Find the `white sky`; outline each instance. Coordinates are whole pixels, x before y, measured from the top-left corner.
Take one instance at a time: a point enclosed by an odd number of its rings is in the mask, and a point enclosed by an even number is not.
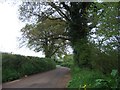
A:
[[[17,40],[17,36],[18,38],[21,34],[20,35],[20,30],[23,26],[24,27],[25,24],[18,19],[18,13],[17,15],[18,9],[17,5],[11,5],[7,3],[3,2],[5,3],[1,3],[0,1],[0,51],[5,52],[11,52],[15,54],[20,54],[28,56],[36,56],[43,57],[44,55],[40,52],[41,53],[36,53],[33,51],[32,51],[25,47],[21,48],[19,48],[19,43],[21,43]]]

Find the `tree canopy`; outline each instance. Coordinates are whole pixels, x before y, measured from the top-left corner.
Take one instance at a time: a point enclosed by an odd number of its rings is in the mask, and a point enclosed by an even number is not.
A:
[[[28,24],[23,28],[21,29],[22,35],[21,39],[23,43],[23,44],[27,43],[27,46],[31,49],[32,49],[37,52],[42,51],[44,52],[45,56],[51,58],[55,53],[56,55],[62,53],[60,54],[65,54],[67,52],[66,49],[68,45],[69,41],[69,39],[67,35],[66,25],[64,21],[60,19],[55,19],[47,18],[47,19],[42,22],[41,22],[34,24]]]
[[[74,60],[78,66],[89,66],[90,58],[91,49],[89,46],[89,42],[91,41],[96,43],[96,41],[98,45],[101,50],[106,49],[102,47],[106,45],[113,49],[113,45],[115,45],[116,48],[116,44],[118,40],[119,32],[118,22],[119,18],[118,12],[119,10],[119,3],[108,3],[100,2],[102,3],[88,2],[62,2],[56,1],[58,2],[25,2],[21,5],[19,10],[20,12],[20,19],[24,21],[32,21],[33,23],[37,23],[41,22],[42,23],[45,19],[50,18],[58,18],[65,21],[64,22],[67,24],[66,30],[68,31],[67,37],[69,38],[70,44],[72,46],[74,55]]]

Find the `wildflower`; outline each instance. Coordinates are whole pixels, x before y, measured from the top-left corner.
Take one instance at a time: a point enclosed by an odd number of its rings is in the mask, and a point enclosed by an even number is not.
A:
[[[84,90],[86,90],[86,86],[88,86],[86,84],[83,86]]]

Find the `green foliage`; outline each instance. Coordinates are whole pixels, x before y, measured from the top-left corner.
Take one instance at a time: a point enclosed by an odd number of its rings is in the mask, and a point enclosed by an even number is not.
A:
[[[80,69],[79,67],[75,67],[73,68],[72,66],[71,73],[71,77],[72,77],[69,83],[68,84],[68,88],[84,88],[82,87],[86,86],[86,88],[93,88],[93,86],[95,82],[96,79],[103,78],[104,76],[101,72],[93,70],[91,70],[86,68]]]
[[[41,3],[35,2],[34,3],[26,2],[22,3],[19,10],[20,12],[20,16],[22,20],[26,20],[30,21],[35,20],[39,27],[38,27],[35,29],[42,28],[46,28],[47,26],[47,30],[50,30],[54,26],[50,26],[50,22],[46,22],[48,23],[46,25],[43,21],[48,17],[54,18],[58,18],[58,17],[64,20],[64,22],[68,24],[68,26],[66,29],[68,33],[66,36],[70,38],[71,45],[73,49],[74,53],[74,59],[76,63],[76,65],[81,66],[86,66],[84,67],[90,66],[90,62],[89,57],[90,52],[87,45],[88,43],[88,38],[89,36],[89,40],[95,42],[101,50],[105,50],[105,51],[114,49],[115,48],[118,46],[119,46],[117,41],[118,41],[116,37],[119,36],[119,26],[120,26],[118,22],[119,20],[119,14],[118,16],[119,8],[119,2],[114,3],[112,2],[103,3],[105,2],[100,3],[94,2],[87,3],[89,2],[70,2],[69,0],[69,3],[65,2],[58,3],[50,2]],[[62,27],[60,27],[54,23],[55,26],[60,28]],[[105,60],[101,58],[101,59],[97,61],[103,60],[102,62]],[[45,10],[43,11],[42,9],[44,6]],[[56,31],[58,30],[54,27],[54,30]],[[105,58],[106,62],[107,62],[108,58]],[[55,13],[57,12],[58,14],[56,15]],[[83,39],[85,40],[83,44]],[[35,50],[39,50],[38,48]],[[110,62],[112,62],[111,59]],[[42,26],[40,25],[43,24]],[[93,29],[94,27],[94,31]]]
[[[69,38],[66,36],[67,32],[65,29],[66,25],[64,21],[60,19],[56,19],[48,18],[47,19],[41,22],[39,22],[35,24],[28,24],[24,27],[21,29],[22,35],[21,39],[23,46],[26,43],[29,48],[32,49],[37,52],[42,51],[43,51],[43,52],[47,58],[51,58],[54,55],[59,56],[59,54],[64,54],[66,50],[66,46],[68,42],[67,40],[67,42],[65,41]]]
[[[70,38],[71,45],[73,49],[74,59],[76,65],[80,67],[87,67],[89,62],[89,49],[87,49],[88,45],[86,44],[88,44],[88,40],[87,36],[89,32],[89,29],[87,23],[88,23],[87,18],[87,11],[89,7],[89,5],[92,3],[85,3],[87,2],[81,3],[71,2],[70,11],[67,12],[70,12],[70,16],[72,20],[70,21],[69,22],[69,32],[68,30],[69,34],[68,35]]]
[[[120,77],[118,73],[118,70],[114,69],[113,69],[111,73],[111,77],[112,76],[110,80],[111,86],[111,88],[120,88]]]
[[[120,3],[118,2],[106,2],[108,3],[102,2],[104,3],[96,3],[96,9],[99,9],[95,11],[97,12],[92,13],[94,12],[90,13],[94,15],[91,15],[91,16],[93,19],[93,23],[96,22],[97,22],[96,28],[93,29],[95,30],[91,30],[90,37],[91,35],[90,39],[94,41],[95,41],[96,44],[98,44],[98,47],[103,50],[103,49],[106,50],[111,50],[115,48],[117,48],[118,42],[117,38],[115,37],[118,37],[120,32],[119,29],[120,23],[118,23],[119,19],[119,8],[120,4],[119,6]],[[94,6],[90,9],[92,10],[93,9],[95,9]]]
[[[47,28],[48,31],[50,31],[50,35],[52,33],[51,28],[56,31],[59,31],[57,30],[58,28],[61,32],[65,30],[66,32],[59,35],[57,34],[60,37],[62,37],[63,41],[66,37],[70,39],[67,40],[70,40],[72,48],[73,48],[74,52],[74,56],[75,56],[74,60],[78,63],[75,64],[78,64],[80,66],[81,63],[84,64],[87,66],[88,62],[88,59],[89,51],[85,50],[85,53],[84,50],[86,48],[87,47],[82,47],[83,45],[81,44],[85,44],[84,45],[88,43],[86,42],[83,43],[82,40],[83,39],[85,38],[85,41],[89,32],[88,26],[87,23],[92,21],[87,20],[89,19],[88,18],[87,11],[89,7],[92,3],[82,2],[70,2],[69,4],[64,2],[58,3],[58,4],[53,2],[43,3],[36,3],[38,2],[32,3],[28,3],[26,2],[21,4],[19,11],[20,9],[20,16],[22,20],[29,20],[33,18],[34,16],[35,20],[37,17],[37,22],[39,30],[41,28],[43,28],[40,30],[44,31],[42,29]],[[58,18],[62,19],[65,23],[66,25],[67,23],[67,28],[63,30],[62,27],[63,29],[64,24],[61,24],[61,28],[60,25],[58,25],[54,23],[55,26],[50,25],[51,22],[48,21],[46,25],[44,22],[44,21],[47,17]],[[59,46],[60,45],[62,44],[62,47],[65,46],[64,44],[60,42]],[[46,10],[42,11],[42,9],[43,5]],[[49,52],[47,50],[47,53],[51,53],[54,48]],[[48,40],[50,38],[46,36],[45,36]],[[36,37],[34,40],[36,44]],[[35,50],[39,50],[38,48]],[[57,42],[59,39],[58,37]],[[64,49],[60,50],[63,51]],[[41,36],[39,35],[38,35],[39,37]],[[79,45],[76,44],[79,43]],[[81,47],[79,49],[78,47]],[[82,49],[81,48],[83,48],[85,48],[84,49]],[[57,11],[57,16],[56,14]],[[58,44],[57,45],[58,47]],[[82,54],[84,55],[81,55]],[[83,63],[82,62],[83,60]]]
[[[63,59],[63,63],[62,61],[60,65],[66,67],[71,68],[74,64],[73,59],[73,55],[65,55]]]
[[[13,68],[8,68],[4,69],[3,67],[2,76],[2,82],[10,81],[20,78],[20,73],[18,72]]]
[[[118,73],[118,71],[116,70],[112,70],[111,75],[111,76],[115,77],[119,75],[117,75]]]
[[[98,88],[110,88],[109,82],[103,79],[97,79],[95,83],[95,86],[93,87]]]
[[[72,77],[68,84],[68,86],[67,86],[69,89],[74,88],[82,89],[83,88],[87,90],[88,87],[88,90],[91,88],[91,89],[94,88],[99,88],[107,90],[109,89],[110,90],[116,90],[116,88],[120,88],[120,77],[118,75],[118,71],[116,70],[112,70],[111,74],[105,75],[99,71],[93,70],[92,70],[85,68],[81,69],[77,67],[72,68],[74,67],[72,67],[71,72],[71,77]]]
[[[89,57],[90,62],[89,62],[92,66],[92,68],[91,69],[87,67],[86,66],[86,70],[85,68],[72,67],[71,70],[71,77],[72,77],[69,83],[68,84],[68,88],[97,88],[103,88],[101,89],[105,88],[105,90],[112,89],[112,88],[116,88],[120,87],[119,84],[120,86],[120,79],[118,75],[118,71],[116,70],[112,70],[114,69],[118,69],[118,54],[117,50],[113,50],[105,51],[103,49],[103,51],[98,48],[95,44],[89,43],[89,47],[86,48],[89,48],[91,53],[89,55],[90,59]],[[111,76],[110,74],[111,72]]]
[[[2,77],[2,82],[4,82],[14,80],[22,77],[26,75],[29,75],[41,72],[47,71],[55,68],[56,67],[55,63],[52,59],[46,58],[42,58],[27,56],[15,55],[4,53],[2,55],[2,72],[3,70],[2,74],[3,78]]]
[[[75,44],[73,48],[74,48],[73,54],[74,53],[73,57],[75,64],[76,65],[82,68],[83,67],[87,67],[91,68],[90,59],[90,52],[91,48],[89,46],[89,41],[88,43],[87,39],[80,39],[79,41],[75,42]]]
[[[114,2],[116,3],[110,2],[104,3],[104,2],[102,3],[95,3],[95,7],[94,5],[91,5],[92,8],[90,8],[89,14],[91,18],[89,19],[93,19],[93,22],[91,23],[96,23],[96,28],[92,29],[90,33],[90,41],[91,41],[95,44],[97,45],[92,45],[91,50],[92,50],[91,52],[91,56],[90,60],[93,68],[95,68],[103,72],[104,74],[109,73],[113,70],[111,69],[117,69],[119,65],[118,64],[118,50],[117,50],[119,46],[119,39],[116,38],[119,36],[119,29],[120,23],[118,23],[119,17],[118,13],[119,11],[119,2]],[[93,14],[94,9],[95,11]]]
[[[120,84],[119,86],[120,82],[120,77],[118,75],[118,71],[116,70],[112,70],[111,75],[111,77],[110,75],[108,79],[108,77],[104,79],[97,79],[95,84],[94,87],[97,88],[120,88]]]
[[[104,74],[111,73],[112,69],[117,69],[118,67],[118,54],[117,50],[106,51],[105,53],[105,51],[101,51],[95,44],[92,44],[88,46],[92,47],[91,48],[90,58],[88,59],[92,62],[90,62],[92,66],[92,68],[96,69],[104,73]]]

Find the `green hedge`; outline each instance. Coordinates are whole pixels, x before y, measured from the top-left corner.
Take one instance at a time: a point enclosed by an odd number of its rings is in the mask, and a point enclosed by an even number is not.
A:
[[[26,56],[16,55],[5,53],[3,53],[2,56],[2,82],[5,82],[13,80],[18,79],[26,75],[29,75],[37,73],[46,71],[54,69],[56,66],[54,60],[47,58],[42,58],[36,57]]]

